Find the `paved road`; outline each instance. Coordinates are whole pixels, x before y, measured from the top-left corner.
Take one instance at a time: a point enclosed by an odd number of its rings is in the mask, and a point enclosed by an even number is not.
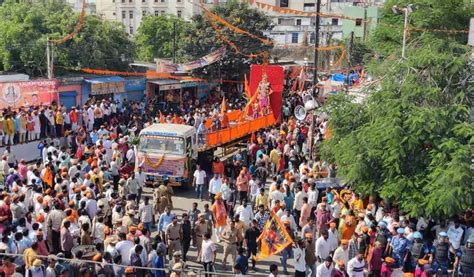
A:
[[[182,188],[175,188],[175,194],[173,197],[173,205],[174,207],[173,212],[179,216],[192,208],[192,202],[198,202],[198,208],[202,211],[205,203],[210,205],[210,201],[207,200],[203,201],[199,201],[196,197],[194,190]],[[269,266],[273,263],[279,264],[279,271],[282,272],[282,269],[280,260],[280,256],[272,256],[266,260],[257,262],[256,271],[249,271],[247,275],[256,276],[268,276],[269,272]],[[222,267],[223,249],[222,244],[219,244],[216,266],[216,270],[219,274],[219,276],[226,276],[222,273],[231,273],[231,258],[228,256],[228,263],[226,272]],[[191,246],[191,248],[188,253],[188,260],[187,265],[194,269],[201,268],[203,267],[195,262],[197,253],[195,248]],[[288,260],[290,275],[293,276],[293,260]],[[150,188],[145,189],[145,193],[151,197],[152,189]],[[216,241],[215,235],[212,240]]]

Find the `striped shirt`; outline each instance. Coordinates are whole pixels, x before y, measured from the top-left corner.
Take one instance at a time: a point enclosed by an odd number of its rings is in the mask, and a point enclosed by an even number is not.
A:
[[[152,222],[153,218],[153,208],[151,204],[144,205],[144,203],[140,204],[139,212],[140,220],[145,223],[147,223]]]

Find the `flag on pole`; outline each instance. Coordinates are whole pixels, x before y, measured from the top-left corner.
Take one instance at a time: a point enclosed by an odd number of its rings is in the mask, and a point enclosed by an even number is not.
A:
[[[160,118],[159,117],[160,123],[166,123],[165,117],[163,115],[161,111],[159,112]]]
[[[246,75],[244,75],[245,80],[244,81],[244,92],[248,99],[252,98],[251,97],[250,89],[248,81]]]
[[[299,77],[298,75],[299,89],[299,94],[301,94],[304,88],[304,86],[306,79],[307,78],[306,73],[304,69],[304,67],[302,67],[301,70]]]
[[[286,229],[286,228],[281,222],[277,215],[272,211],[271,217],[267,221],[263,229],[261,234],[256,241],[261,241],[261,249],[259,254],[254,259],[258,261],[277,254],[284,250],[285,248],[293,243],[293,240]]]
[[[222,117],[225,113],[226,115],[227,109],[226,101],[225,97],[223,97],[221,105],[221,111],[220,113]]]

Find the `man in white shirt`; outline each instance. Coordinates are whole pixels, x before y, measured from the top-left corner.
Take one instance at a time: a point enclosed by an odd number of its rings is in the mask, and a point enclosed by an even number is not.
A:
[[[119,233],[119,237],[120,241],[116,244],[115,248],[120,254],[122,258],[122,265],[130,265],[130,252],[133,247],[134,247],[134,243],[131,241],[126,239],[126,234],[124,233]]]
[[[202,190],[205,184],[206,177],[206,172],[203,170],[202,170],[200,165],[197,165],[197,168],[193,175],[193,187],[195,187],[197,194],[197,198],[199,198],[202,202]]]
[[[209,195],[211,202],[211,204],[213,204],[215,200],[214,198],[219,191],[220,193],[220,191],[222,184],[222,179],[220,178],[220,174],[215,174],[209,183]]]
[[[322,263],[317,267],[316,272],[316,277],[324,277],[333,276],[334,271],[333,262],[332,258],[329,256],[325,259],[324,263]]]
[[[138,170],[139,171],[135,173],[135,177],[138,181],[138,193],[136,201],[138,205],[139,202],[140,203],[141,196],[143,191],[143,189],[145,186],[146,179],[146,175],[142,170],[142,166],[139,166]]]
[[[317,258],[318,262],[324,262],[326,258],[330,256],[330,242],[328,239],[328,231],[324,229],[321,233],[321,236],[317,239],[316,243],[316,247],[315,254]]]
[[[205,272],[210,272],[214,271],[214,266],[216,255],[216,250],[217,250],[216,246],[212,240],[211,241],[211,236],[208,232],[204,235],[204,239],[202,242],[201,251],[201,255],[200,259],[203,264]]]
[[[270,193],[269,198],[271,201],[271,207],[274,207],[275,203],[277,200],[281,203],[283,203],[284,199],[283,193],[281,191],[281,184],[276,183],[276,189]],[[288,207],[291,208],[293,207]]]
[[[296,188],[297,193],[295,195],[293,207],[296,217],[296,219],[299,223],[299,219],[301,214],[301,210],[304,203],[303,200],[304,197],[307,197],[307,195],[302,188],[301,184],[300,186],[299,184]]]
[[[251,206],[249,205],[248,204],[247,200],[244,200],[242,205],[237,208],[235,212],[235,214],[238,214],[241,221],[243,221],[246,226],[246,227],[250,227],[250,224],[253,219],[254,219],[254,215]]]
[[[316,187],[315,183],[312,183],[308,192],[308,203],[311,207],[316,208],[317,204],[318,196],[319,196],[319,192],[317,188]]]
[[[297,231],[297,225],[293,215],[292,216],[291,211],[288,207],[287,209],[286,207],[285,212],[280,218],[281,222],[285,222],[289,220],[291,229],[295,232]]]
[[[453,222],[455,223],[450,225],[447,232],[449,240],[449,243],[450,241],[452,247],[454,250],[458,250],[460,247],[462,236],[464,232],[464,231],[460,225],[459,221],[455,220],[457,221]],[[450,249],[450,250],[454,255],[454,251],[452,251],[453,249]]]
[[[306,255],[304,245],[304,240],[300,239],[297,243],[297,247],[293,249],[294,258],[295,262],[294,263],[295,273],[295,277],[305,277],[306,275],[306,264],[305,257]]]
[[[349,259],[348,241],[346,240],[341,240],[341,244],[340,245],[335,251],[333,256],[333,260],[338,262],[342,260],[346,265]]]
[[[364,268],[366,264],[365,265],[364,256],[364,251],[361,249],[357,256],[352,259],[348,262],[347,271],[349,277],[364,277]]]

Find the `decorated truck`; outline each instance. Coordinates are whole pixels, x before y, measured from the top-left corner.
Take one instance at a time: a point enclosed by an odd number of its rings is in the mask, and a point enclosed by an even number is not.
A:
[[[139,138],[139,143],[136,149],[136,163],[137,167],[141,167],[143,172],[147,175],[147,184],[167,178],[172,186],[180,186],[189,183],[192,177],[192,171],[195,167],[195,164],[198,156],[197,145],[196,129],[192,126],[177,124],[154,124],[140,131]]]

